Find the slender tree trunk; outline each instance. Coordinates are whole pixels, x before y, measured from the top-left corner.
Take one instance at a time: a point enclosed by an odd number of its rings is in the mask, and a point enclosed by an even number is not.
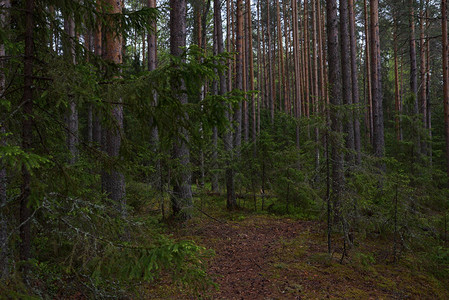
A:
[[[236,78],[235,82],[237,90],[243,90],[243,53],[244,49],[243,44],[244,40],[243,29],[244,20],[243,15],[243,0],[237,0],[236,6],[237,12],[237,28],[236,57]],[[237,156],[239,156],[241,142],[242,124],[242,103],[240,102],[237,107],[234,114],[235,127],[234,140],[234,145],[237,152]]]
[[[341,48],[342,88],[342,98],[344,106],[352,106],[353,97],[352,99],[351,64],[351,55],[350,38],[349,23],[348,6],[346,1],[340,1],[339,5],[340,17],[340,44]],[[352,108],[344,110],[348,113],[344,117],[343,125],[345,134],[346,146],[349,151],[347,155],[347,161],[349,165],[353,165],[354,161],[353,151],[355,150],[354,141],[353,113]]]
[[[264,66],[262,64],[264,61],[264,52],[263,48],[261,49],[262,46],[261,41],[261,27],[262,23],[260,15],[260,2],[261,1],[257,0],[257,19],[258,23],[257,25],[258,47],[257,59],[258,77],[258,89],[259,93],[257,95],[258,102],[257,103],[257,133],[259,136],[260,132],[260,120],[261,102],[262,102],[264,98],[264,94],[262,88],[264,78],[263,73]],[[256,150],[256,146],[255,146],[255,152]]]
[[[284,28],[285,50],[285,65],[283,77],[284,79],[284,96],[285,98],[284,103],[285,113],[291,116],[291,100],[290,79],[289,73],[290,69],[290,57],[289,53],[290,47],[290,30],[289,25],[290,21],[288,12],[287,7],[287,1],[283,1],[283,12]]]
[[[121,134],[123,131],[123,105],[120,98],[117,104],[113,104],[110,110],[110,117],[112,118],[113,124],[111,127],[104,130],[105,136],[105,140],[104,149],[108,156],[114,159],[118,159],[121,145]],[[119,212],[122,216],[126,216],[126,196],[124,175],[114,167],[110,170],[105,170],[103,173],[103,178],[104,190],[110,199],[117,204]],[[103,53],[105,60],[118,65],[122,63],[122,37],[115,32],[107,31],[106,34],[105,45],[104,49],[106,53]],[[122,6],[120,1],[112,0],[108,0],[106,8],[108,13],[118,14],[122,12]],[[110,28],[114,27],[111,24]]]
[[[97,110],[94,107],[93,112],[93,120],[92,137],[93,141],[97,146],[101,146],[102,136],[102,131],[100,117]],[[102,31],[101,22],[98,18],[96,21],[96,28],[94,34],[94,50],[97,57],[102,57]],[[101,0],[97,0],[96,5],[97,12],[101,12]]]
[[[414,0],[409,1],[410,8],[409,6],[410,11],[409,20],[409,32],[410,36],[409,38],[410,70],[410,87],[412,94],[414,97],[414,101],[413,114],[417,116],[419,112],[418,105],[418,94],[417,73],[416,50],[415,33],[415,29],[414,6]]]
[[[384,157],[384,133],[383,110],[383,102],[381,88],[381,78],[380,55],[379,21],[378,16],[378,0],[370,0],[371,26],[371,60],[372,72],[371,85],[373,104],[373,125],[374,123],[373,131],[374,153],[376,157]],[[384,169],[383,165],[381,169]]]
[[[318,52],[317,29],[320,26],[317,26],[318,16],[317,0],[312,0],[312,25],[313,29],[312,36],[312,49],[313,79],[313,98],[312,96],[314,118],[317,118],[319,111],[319,86],[318,63]],[[315,169],[318,175],[320,163],[319,135],[319,127],[315,125],[315,133],[314,131],[316,147],[315,148]]]
[[[227,157],[225,175],[227,195],[227,205],[228,209],[232,209],[237,207],[236,196],[235,198],[234,176],[234,172],[231,165],[232,159],[233,142],[232,141],[232,132],[228,129],[224,134],[224,142],[225,150],[227,153]],[[220,0],[214,0],[214,51],[216,51],[216,54],[220,54],[224,52],[223,42],[222,25],[220,2]],[[217,91],[219,95],[224,95],[227,91],[227,87],[226,78],[224,72],[219,74],[219,86]],[[231,121],[232,117],[230,113],[226,111],[226,117]],[[229,12],[229,8],[227,11]]]
[[[304,3],[303,20],[304,26],[303,30],[304,36],[304,49],[303,47],[304,55],[304,97],[305,95],[304,102],[304,114],[308,119],[310,116],[310,73],[309,62],[310,58],[309,43],[309,35],[308,16],[309,18],[308,9],[308,0],[305,0]],[[308,128],[308,135],[310,136],[309,126]]]
[[[337,6],[336,0],[329,0],[326,2],[327,16],[327,30],[328,52],[329,74],[329,93],[331,106],[337,106],[330,110],[331,126],[331,130],[337,134],[342,132],[341,118],[339,108],[342,102],[341,87],[341,71],[339,54],[338,35],[338,29]],[[344,183],[342,146],[338,138],[334,138],[329,141],[332,148],[331,159],[332,157],[332,192],[331,196],[334,209],[334,213],[337,217],[340,214],[338,214],[343,186]],[[329,214],[330,207],[328,207],[328,212]]]
[[[243,46],[242,44],[243,49],[242,53],[243,57],[242,64],[242,81],[243,91],[246,93],[248,89],[248,69],[249,46],[248,29],[247,25],[248,17],[248,13],[245,9],[244,5],[246,4],[242,3],[243,17]],[[249,96],[245,95],[245,101],[242,102],[242,124],[243,140],[248,143],[249,135],[249,120],[248,101],[248,97]]]
[[[254,83],[254,63],[253,50],[252,27],[251,0],[246,0],[248,18],[247,19],[247,29],[249,33],[248,36],[248,44],[249,50],[248,48],[249,72],[249,79],[250,83],[249,88],[252,92],[255,88]],[[256,139],[256,106],[254,94],[251,94],[250,98],[251,108],[251,136],[251,140],[255,145]]]
[[[357,55],[356,42],[357,42],[355,30],[355,19],[354,4],[354,0],[348,0],[348,6],[349,28],[350,40],[351,72],[352,90],[352,94],[353,104],[356,106],[353,114],[354,120],[353,124],[354,128],[354,148],[356,153],[355,160],[356,164],[361,164],[361,147],[360,124],[359,108],[358,106],[360,101],[359,98],[358,75],[357,68]]]
[[[279,64],[278,68],[279,94],[279,111],[286,111],[286,108],[284,103],[285,95],[286,97],[285,89],[286,83],[285,85],[284,70],[284,62],[283,51],[284,53],[283,46],[281,28],[280,5],[279,0],[276,0],[277,18],[277,30],[278,46],[278,50]]]
[[[427,68],[426,63],[427,62],[426,57],[426,50],[425,27],[425,17],[426,17],[424,5],[424,1],[422,0],[421,1],[420,28],[420,77],[421,81],[420,86],[420,96],[419,98],[420,112],[422,116],[422,125],[424,129],[424,133],[426,131],[427,119],[427,101],[426,96],[427,86],[426,88],[427,82],[426,77],[427,73],[426,72]],[[420,150],[422,154],[427,155],[426,150],[427,146],[425,141],[426,137],[424,136],[421,140]]]
[[[428,37],[429,30],[427,30],[426,33],[427,44],[426,45],[426,54],[427,62],[426,67],[427,65],[426,74],[427,74],[426,78],[427,82],[426,87],[426,96],[427,116],[426,125],[427,127],[429,139],[428,150],[428,154],[430,162],[430,166],[432,166],[433,157],[432,150],[432,128],[431,117],[430,84],[430,75],[431,77],[430,68],[430,44],[429,35]],[[426,3],[426,18],[428,21],[429,15],[429,1],[427,0]],[[431,22],[427,22],[427,28],[428,28],[430,24],[429,23]]]
[[[395,121],[396,139],[401,142],[400,125],[400,93],[399,80],[398,61],[397,36],[398,38],[397,31],[397,21],[395,16],[394,19],[394,33],[393,40],[394,46],[393,44],[394,56],[394,65],[395,87]]]
[[[190,152],[187,145],[188,139],[186,130],[181,130],[184,138],[179,138],[173,143],[172,154],[173,159],[179,160],[180,166],[175,170],[173,192],[171,199],[173,212],[174,216],[181,220],[185,220],[190,219],[191,215],[192,202],[191,179],[191,171],[189,170],[190,156]],[[181,57],[183,53],[183,49],[186,45],[186,0],[170,0],[170,53],[174,56]],[[173,90],[177,91],[177,99],[181,105],[187,104],[188,100],[187,96],[183,91],[185,88],[185,84],[181,79],[181,82],[173,82]]]
[[[446,145],[445,144],[446,158],[446,168],[448,179],[449,177],[449,65],[448,61],[449,57],[448,38],[447,21],[447,0],[442,0],[441,3],[442,25],[442,50],[443,72],[443,86],[444,116]]]
[[[367,110],[368,128],[368,132],[369,139],[371,144],[374,145],[373,136],[374,136],[373,131],[374,126],[373,119],[373,98],[371,85],[372,83],[372,76],[371,53],[371,40],[369,27],[368,8],[367,4],[367,0],[364,0],[364,16],[365,22],[364,26],[365,32],[365,43],[366,47],[365,51],[366,77],[367,89],[366,87],[367,104],[368,108]]]
[[[27,0],[25,4],[26,5],[25,18],[25,45],[24,68],[23,120],[22,123],[22,149],[26,152],[30,151],[32,147],[33,125],[33,64],[34,51],[33,42],[34,20],[33,13],[35,4],[33,0]],[[24,163],[22,165],[22,181],[20,201],[20,211],[19,224],[21,225],[19,229],[20,233],[20,239],[19,256],[21,260],[26,261],[30,258],[31,244],[31,209],[29,206],[29,197],[31,193],[31,175]],[[27,273],[28,266],[23,264],[22,270]]]
[[[0,160],[0,279],[6,279],[9,275],[8,252],[8,234],[7,219],[4,213],[7,202],[7,173],[1,158]],[[0,0],[0,6],[4,9],[0,13],[0,28],[6,31],[9,24],[9,18],[10,0]],[[0,71],[0,90],[1,100],[4,100],[4,96],[6,88],[6,75],[4,71]],[[0,124],[0,146],[6,146],[6,133],[5,124]],[[0,57],[6,57],[6,53],[5,44],[1,43],[0,46]],[[0,64],[1,69],[5,70],[5,63],[3,60]]]
[[[70,164],[74,164],[78,159],[79,154],[78,149],[79,140],[78,131],[78,114],[77,105],[74,98],[74,96],[69,90],[69,110],[67,118],[67,146],[71,155],[69,161]],[[76,64],[75,47],[75,22],[71,16],[66,16],[64,23],[64,28],[66,33],[70,40],[67,46],[68,46],[64,51],[67,58],[72,64]]]
[[[296,0],[292,0],[292,6],[293,16],[292,20],[293,26],[293,46],[294,66],[295,88],[294,106],[295,114],[295,119],[299,120],[301,113],[301,99],[300,76],[300,71],[299,48],[298,23],[298,13],[297,2]],[[298,123],[296,126],[296,146],[299,150],[300,146],[300,128]]]
[[[269,94],[268,96],[270,116],[271,123],[273,126],[274,122],[274,104],[276,96],[274,89],[274,84],[272,60],[272,52],[271,29],[270,4],[270,0],[268,0],[267,3],[267,24],[266,28],[267,34],[268,41],[267,39],[268,57],[268,67],[269,89]]]

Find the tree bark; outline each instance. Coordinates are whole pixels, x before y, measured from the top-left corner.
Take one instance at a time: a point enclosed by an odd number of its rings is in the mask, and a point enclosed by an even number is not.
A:
[[[357,68],[357,53],[356,44],[357,42],[355,30],[355,19],[354,4],[354,0],[348,0],[349,25],[350,41],[350,45],[351,65],[352,97],[355,108],[353,116],[354,118],[354,148],[356,153],[355,160],[356,164],[361,164],[361,147],[360,124],[359,108],[358,106],[360,101],[359,98],[358,75]]]
[[[104,129],[105,139],[104,150],[111,159],[118,160],[121,144],[121,132],[123,132],[123,105],[120,98],[117,104],[113,104],[110,110],[110,118],[112,118],[112,126]],[[119,213],[124,217],[126,214],[126,195],[124,175],[113,166],[110,170],[105,170],[103,173],[103,187],[105,192],[112,201],[117,204]],[[105,45],[103,55],[105,60],[118,65],[122,63],[122,38],[120,34],[109,30],[106,32]],[[112,0],[108,0],[105,7],[105,11],[110,14],[118,14],[122,12],[122,6],[121,1]],[[113,28],[112,24],[108,28]],[[107,20],[111,22],[113,20]]]
[[[372,80],[371,49],[370,51],[371,44],[371,40],[369,26],[369,17],[368,11],[367,0],[364,0],[364,17],[365,23],[364,21],[365,39],[365,54],[366,76],[366,90],[367,102],[367,128],[368,128],[367,132],[371,144],[374,145],[373,136],[373,130],[374,126],[373,119],[373,101],[371,84]]]
[[[409,6],[410,11],[409,20],[409,38],[410,70],[410,86],[411,92],[414,97],[414,101],[413,112],[414,115],[418,115],[419,111],[418,106],[418,95],[417,72],[416,52],[415,31],[415,24],[413,0],[409,1],[410,8]]]
[[[34,0],[26,0],[25,23],[25,45],[24,68],[24,79],[23,110],[22,133],[22,149],[26,152],[30,151],[32,147],[33,127],[33,62],[34,53],[33,40],[34,20],[33,13],[35,4]],[[20,211],[19,224],[21,225],[19,229],[20,235],[19,256],[22,261],[26,261],[30,258],[31,244],[31,209],[29,206],[29,197],[31,193],[31,175],[24,164],[22,164],[22,181],[20,201]],[[21,270],[27,273],[28,267],[25,263]]]
[[[9,275],[8,252],[8,234],[7,219],[4,213],[7,202],[7,174],[6,169],[1,159],[0,160],[0,279],[6,279]],[[3,30],[7,29],[9,22],[9,18],[10,0],[1,0],[0,5],[3,9],[0,13],[0,25]],[[0,124],[0,146],[6,146],[6,130],[5,128],[6,124]],[[0,95],[4,95],[6,87],[6,74],[2,71],[0,73]],[[6,53],[5,44],[1,43],[0,46],[0,57],[5,57]],[[5,68],[5,64],[3,60],[0,64],[2,70]],[[1,100],[4,100],[4,96],[2,96]]]
[[[300,76],[300,70],[299,47],[298,24],[298,13],[297,2],[296,0],[292,0],[292,6],[293,16],[292,21],[293,25],[293,45],[294,67],[295,87],[294,108],[295,114],[295,118],[299,120],[301,113],[301,99]],[[299,123],[296,126],[296,146],[299,150],[300,146],[300,132]]]
[[[174,178],[173,194],[171,198],[173,212],[174,216],[183,221],[191,218],[192,201],[191,180],[191,171],[189,170],[190,156],[190,152],[187,145],[188,137],[186,130],[184,129],[180,131],[184,135],[184,139],[179,138],[173,143],[172,154],[173,159],[179,160],[180,165],[174,173]],[[170,0],[170,53],[174,56],[181,57],[184,51],[182,48],[186,46],[186,0]],[[185,82],[174,82],[172,89],[177,92],[177,98],[180,104],[184,105],[188,103],[187,95],[183,91],[185,88]],[[189,116],[183,116],[187,118]]]
[[[342,103],[341,86],[341,69],[339,56],[338,33],[337,4],[335,0],[329,0],[326,2],[327,18],[327,30],[328,52],[329,73],[328,77],[329,85],[329,96],[331,105],[336,107],[330,109],[331,129],[337,135],[342,132],[341,115],[340,117],[339,107]],[[332,147],[331,153],[332,163],[332,192],[331,196],[334,209],[334,214],[338,217],[338,213],[344,181],[343,168],[343,156],[341,150],[342,146],[338,138],[331,138],[330,143]]]
[[[378,15],[378,0],[370,0],[371,26],[371,60],[372,72],[371,85],[373,108],[373,125],[374,123],[373,132],[374,152],[375,156],[380,158],[384,156],[384,134],[383,111],[383,102],[381,88],[381,77],[380,54],[379,22]],[[383,165],[380,169],[384,169]]]
[[[235,79],[236,89],[243,91],[243,53],[244,49],[243,44],[244,40],[243,29],[244,20],[243,19],[243,0],[237,0],[236,6],[237,14],[237,25],[236,58],[236,77]],[[242,103],[240,102],[234,113],[235,128],[234,139],[234,145],[236,152],[237,157],[239,157],[239,149],[241,144],[242,126]]]
[[[79,141],[78,122],[78,112],[77,105],[75,101],[74,96],[71,91],[68,91],[69,95],[68,97],[69,99],[69,109],[67,117],[67,146],[69,151],[71,155],[69,161],[70,164],[73,164],[77,162],[79,154],[78,147]],[[69,39],[69,43],[67,43],[67,47],[64,51],[68,61],[73,64],[76,64],[75,45],[75,23],[73,19],[70,15],[66,15],[64,22],[64,29]]]
[[[442,25],[442,50],[443,72],[443,90],[444,114],[444,122],[445,126],[444,129],[446,141],[445,147],[446,161],[446,172],[449,179],[449,65],[448,61],[449,57],[448,38],[447,21],[447,0],[442,0],[441,3]],[[449,187],[449,181],[448,184]]]
[[[354,162],[353,150],[355,150],[354,141],[353,113],[352,108],[352,96],[351,55],[350,38],[349,23],[348,6],[345,0],[339,2],[340,20],[340,44],[341,48],[342,88],[342,98],[344,106],[349,106],[349,109],[345,107],[345,114],[343,124],[345,134],[346,146],[349,151],[347,155],[347,161],[351,166]]]

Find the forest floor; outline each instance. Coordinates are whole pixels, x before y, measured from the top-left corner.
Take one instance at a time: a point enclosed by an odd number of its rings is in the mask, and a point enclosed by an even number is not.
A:
[[[342,240],[334,237],[336,251],[330,257],[327,253],[326,230],[323,222],[295,220],[289,218],[243,212],[236,212],[211,218],[205,216],[194,218],[188,226],[171,230],[175,237],[183,239],[191,239],[200,244],[215,251],[215,256],[208,262],[208,273],[218,285],[218,289],[211,289],[201,294],[201,298],[212,299],[385,299],[449,299],[449,280],[439,281],[424,270],[420,270],[418,261],[410,254],[403,254],[398,263],[393,263],[391,257],[392,242],[380,239],[373,242],[364,241],[349,251],[347,256],[342,261]],[[194,296],[165,280],[160,280],[145,288],[144,293],[148,299],[198,299],[198,295]]]

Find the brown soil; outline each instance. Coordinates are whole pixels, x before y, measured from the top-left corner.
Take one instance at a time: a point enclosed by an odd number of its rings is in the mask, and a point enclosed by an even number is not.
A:
[[[382,262],[378,264],[368,259],[368,263],[359,259],[365,257],[354,251],[340,264],[341,253],[336,252],[331,259],[326,252],[325,230],[320,222],[290,220],[261,216],[250,216],[238,221],[231,221],[220,223],[209,219],[178,232],[174,235],[195,240],[200,244],[215,250],[215,256],[209,263],[208,272],[220,288],[206,293],[203,298],[220,299],[391,299],[417,298],[442,299],[449,298],[449,291],[439,282],[423,273],[415,274],[405,267]],[[147,291],[148,299],[194,299],[199,297],[188,296],[175,288],[165,287],[159,282]]]

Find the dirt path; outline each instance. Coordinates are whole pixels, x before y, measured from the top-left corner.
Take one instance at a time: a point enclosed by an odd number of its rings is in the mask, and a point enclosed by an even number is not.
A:
[[[215,282],[219,285],[219,289],[205,294],[205,299],[381,299],[449,299],[449,292],[445,284],[437,281],[424,272],[412,271],[410,266],[389,264],[385,259],[376,257],[376,253],[385,252],[389,245],[376,241],[352,251],[349,258],[341,263],[338,247],[332,259],[327,253],[324,225],[318,222],[281,219],[264,216],[242,216],[239,221],[228,221],[221,223],[209,220],[188,227],[174,234],[184,238],[193,239],[198,243],[215,251],[215,255],[208,264],[208,272]],[[183,293],[175,288],[156,284],[159,288],[159,292],[149,291],[147,299],[197,299],[197,297],[183,296]]]
[[[210,224],[201,230],[202,240],[206,246],[215,249],[216,255],[210,265],[210,273],[221,287],[214,297],[224,299],[269,299],[279,293],[273,292],[274,285],[268,272],[273,262],[273,256],[280,245],[279,240],[284,239],[290,239],[296,236],[299,232],[308,228],[311,222],[288,222],[281,220],[267,220],[259,217],[236,224],[231,223],[223,224]]]

